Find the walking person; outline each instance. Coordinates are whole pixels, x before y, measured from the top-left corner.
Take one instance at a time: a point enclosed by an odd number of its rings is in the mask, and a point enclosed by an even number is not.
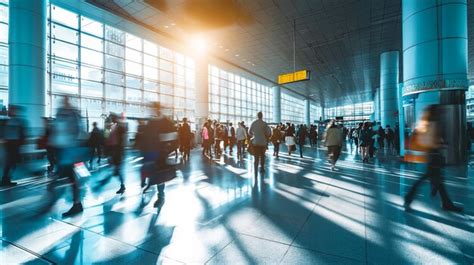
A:
[[[249,130],[249,134],[252,138],[251,139],[251,144],[253,145],[254,159],[255,184],[257,183],[257,179],[258,165],[261,164],[260,171],[262,174],[265,170],[265,154],[268,144],[268,140],[271,135],[271,130],[267,123],[263,121],[263,113],[258,111],[257,115],[257,119],[251,125]]]
[[[288,150],[288,155],[291,156],[291,152],[296,150],[296,144],[294,127],[289,124],[288,125],[285,135],[285,142],[287,146]]]
[[[300,125],[300,126],[297,133],[297,141],[299,148],[300,154],[300,158],[303,158],[303,152],[304,146],[306,142],[306,140],[308,133],[305,125]]]
[[[151,163],[156,171],[152,173],[153,175],[158,174],[168,174],[170,173],[165,173],[164,169],[170,169],[166,172],[172,171],[175,175],[175,168],[167,164],[168,156],[179,146],[178,141],[178,134],[172,121],[162,114],[161,109],[161,103],[155,102],[152,106],[157,118],[151,119],[147,124],[143,138],[144,143],[142,152],[145,154],[144,159],[144,165]],[[160,208],[164,205],[165,199],[165,182],[157,183],[157,199],[152,207]],[[153,176],[154,179],[161,176]],[[183,122],[183,127],[184,125],[186,122]]]
[[[179,128],[178,135],[180,146],[180,150],[181,150],[183,154],[183,158],[184,162],[189,160],[191,145],[192,135],[190,126],[187,120],[187,118],[183,118],[181,127]]]
[[[202,129],[201,134],[203,151],[202,149],[202,155],[205,156],[209,156],[211,160],[212,159],[212,155],[210,151],[211,145],[210,141],[209,124],[208,122],[205,122]]]
[[[317,147],[317,139],[318,135],[317,133],[317,129],[315,125],[311,125],[309,138],[310,136],[311,147]]]
[[[361,151],[362,157],[362,161],[366,164],[369,160],[369,153],[370,145],[371,147],[373,141],[372,136],[373,138],[373,133],[370,127],[371,126],[369,121],[365,121],[367,122],[364,122],[362,128],[359,133],[358,141]]]
[[[416,128],[415,134],[417,135],[416,139],[418,145],[426,149],[427,157],[427,165],[426,173],[414,183],[405,197],[404,208],[409,211],[412,201],[413,201],[418,189],[422,182],[428,179],[431,183],[432,187],[431,195],[434,196],[439,192],[442,204],[442,209],[448,211],[460,212],[464,209],[455,205],[451,200],[446,190],[442,173],[442,168],[444,159],[441,153],[441,149],[443,144],[443,140],[441,137],[441,131],[439,118],[441,114],[439,106],[431,105],[424,112],[421,119]]]
[[[274,150],[273,157],[274,155],[277,159],[279,156],[279,152],[280,144],[282,137],[280,126],[278,126],[273,129],[272,134],[270,140],[272,143],[274,147]]]
[[[81,134],[83,133],[83,127],[81,123],[81,118],[78,110],[73,107],[70,102],[69,97],[64,97],[62,105],[57,111],[50,138],[51,144],[56,150],[58,165],[58,173],[59,177],[67,177],[72,184],[73,202],[73,206],[66,212],[61,215],[64,217],[68,217],[79,213],[83,211],[80,195],[80,184],[75,175],[74,170],[74,163],[81,162],[73,158],[79,155],[77,153],[82,144]]]
[[[91,150],[90,159],[89,163],[92,168],[93,164],[94,155],[97,154],[97,163],[100,164],[101,160],[101,147],[103,139],[103,132],[98,128],[97,123],[98,122],[93,122],[93,125],[92,123],[93,128],[90,134],[88,142],[89,147]]]
[[[230,123],[227,129],[227,140],[226,138],[227,145],[229,148],[229,155],[233,156],[232,155],[233,153],[233,149],[236,141],[236,132],[235,128],[234,128],[232,123]]]
[[[238,127],[236,131],[237,149],[237,153],[238,159],[243,159],[245,140],[246,142],[247,136],[246,130],[244,127],[242,122],[238,123]]]
[[[127,131],[125,127],[122,123],[118,115],[114,113],[111,116],[111,122],[112,122],[110,134],[107,143],[108,147],[111,152],[111,160],[114,170],[112,176],[118,176],[120,181],[120,186],[119,190],[117,190],[116,194],[123,194],[125,191],[124,178],[122,172],[122,165],[124,157],[125,141],[126,133]]]
[[[10,105],[8,110],[8,114],[9,118],[5,123],[4,134],[6,157],[6,162],[4,167],[2,180],[0,186],[6,187],[13,186],[17,185],[17,182],[11,182],[11,170],[15,169],[17,165],[21,160],[20,148],[24,144],[26,136],[26,123],[19,115],[20,107],[16,106]]]
[[[339,158],[344,140],[343,131],[336,125],[334,120],[331,120],[328,125],[328,129],[326,130],[325,137],[325,145],[328,149],[328,161],[330,162],[331,166],[331,170],[335,171],[335,166],[337,161]]]
[[[394,144],[393,146],[394,140],[394,132],[391,128],[390,125],[387,125],[385,131],[385,136],[387,149],[388,149],[390,154],[393,154],[394,150]]]

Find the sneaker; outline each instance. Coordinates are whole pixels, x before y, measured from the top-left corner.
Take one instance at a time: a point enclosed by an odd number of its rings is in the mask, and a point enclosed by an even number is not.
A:
[[[443,204],[442,209],[446,211],[457,212],[462,212],[464,208],[456,206],[453,204],[447,204],[449,205],[444,205]]]
[[[333,164],[331,167],[332,172],[333,171],[335,171],[335,166]]]
[[[12,187],[17,185],[18,184],[17,182],[7,181],[2,181],[0,185],[0,186],[7,187]]]
[[[265,171],[265,170],[262,166],[260,169],[261,174],[262,173],[266,172]]]
[[[62,215],[63,218],[72,216],[77,214],[83,212],[83,207],[81,203],[77,203],[73,205],[71,209],[64,213]]]
[[[164,205],[165,201],[165,198],[163,197],[160,198],[159,196],[158,198],[155,202],[153,206],[155,208],[160,208]]]
[[[122,195],[125,191],[126,189],[124,185],[123,184],[119,187],[121,188],[115,193],[118,194]]]

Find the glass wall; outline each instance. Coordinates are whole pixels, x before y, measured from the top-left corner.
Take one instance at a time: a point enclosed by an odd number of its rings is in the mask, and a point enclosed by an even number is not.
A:
[[[8,0],[0,0],[0,110],[8,105],[8,90],[7,92],[8,86],[8,23],[9,15],[8,4]]]
[[[112,112],[121,114],[129,120],[145,117],[147,111],[146,106],[148,102],[159,101],[165,106],[165,114],[178,120],[185,116],[194,121],[195,95],[195,65],[192,59],[142,38],[56,6],[50,5],[48,70],[50,77],[47,98],[47,116],[54,116],[61,100],[64,95],[70,95],[81,111],[82,115],[88,119],[90,123],[95,121],[102,122],[104,116]]]
[[[311,124],[313,124],[317,123],[318,120],[319,122],[322,115],[322,112],[321,107],[311,104],[310,107],[310,120]]]
[[[374,113],[374,107],[373,100],[369,102],[359,103],[341,106],[329,108],[325,108],[325,119],[332,119],[339,116],[343,117],[344,121],[361,121],[369,119],[370,115]]]
[[[273,121],[273,103],[272,90],[270,87],[258,82],[236,74],[222,70],[215,66],[211,65],[209,67],[209,107],[211,119],[215,119],[224,122],[231,122],[235,123],[244,120],[246,124],[250,124],[256,117],[257,112],[262,111],[264,115],[264,120],[269,121]]]
[[[304,100],[290,95],[286,93],[281,93],[281,121],[284,123],[290,122],[296,124],[305,124],[305,104]]]

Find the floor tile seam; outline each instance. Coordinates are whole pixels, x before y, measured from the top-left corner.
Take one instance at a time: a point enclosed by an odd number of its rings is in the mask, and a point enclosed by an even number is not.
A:
[[[236,240],[234,239],[231,240],[224,246],[218,251],[212,255],[209,259],[204,262],[203,264],[207,264],[213,259],[221,253],[226,248]]]
[[[80,229],[94,234],[101,237],[117,242],[148,253],[151,254],[158,256],[162,256],[169,259],[180,262],[185,264],[186,262],[178,260],[174,258],[172,258],[163,254],[158,254],[154,252],[132,244],[127,242],[125,242],[115,238],[107,236],[98,232],[91,230],[88,228],[84,228],[75,224],[67,222],[63,220],[52,218],[52,219],[62,223],[64,223]],[[144,241],[142,244],[145,243]]]
[[[308,222],[312,214],[314,214],[314,212],[316,208],[319,204],[323,197],[324,196],[319,196],[318,200],[314,203],[313,207],[309,213],[306,219],[302,224],[300,228],[295,235],[291,243],[290,242],[290,246],[284,254],[279,263],[281,264],[288,253],[291,247],[294,247],[294,244],[296,240],[301,233],[304,227]],[[327,184],[323,192],[326,193],[330,186],[328,185]]]
[[[286,243],[279,241],[271,239],[261,237],[249,234],[245,232],[237,232],[237,234],[249,237],[256,239],[258,239],[274,243],[287,246],[289,247],[291,246],[290,244],[292,243]]]
[[[462,250],[457,242],[451,235],[444,227],[445,224],[443,222],[440,226],[444,233],[443,234],[449,238],[449,241],[452,245],[456,249],[461,253],[464,259],[465,264],[467,265],[472,263],[469,259],[465,252]],[[465,231],[464,229],[463,231]],[[464,217],[464,214],[463,215]]]
[[[17,248],[34,256],[51,264],[56,264],[56,263],[42,255],[31,250],[25,247],[15,243],[3,237],[1,237],[0,240]]]
[[[327,253],[327,252],[310,248],[307,247],[294,245],[295,246],[290,246],[290,248],[294,248],[306,250],[322,254],[329,256],[346,259],[353,261],[364,263],[364,261],[351,257],[344,256],[331,253]]]

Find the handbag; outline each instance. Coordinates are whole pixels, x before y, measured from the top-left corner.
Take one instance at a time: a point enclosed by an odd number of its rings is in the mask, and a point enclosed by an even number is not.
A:
[[[291,151],[296,151],[296,145],[291,145],[290,148]]]
[[[247,150],[249,154],[254,155],[255,153],[254,145],[253,144],[251,140],[249,142],[248,140],[248,145]]]

